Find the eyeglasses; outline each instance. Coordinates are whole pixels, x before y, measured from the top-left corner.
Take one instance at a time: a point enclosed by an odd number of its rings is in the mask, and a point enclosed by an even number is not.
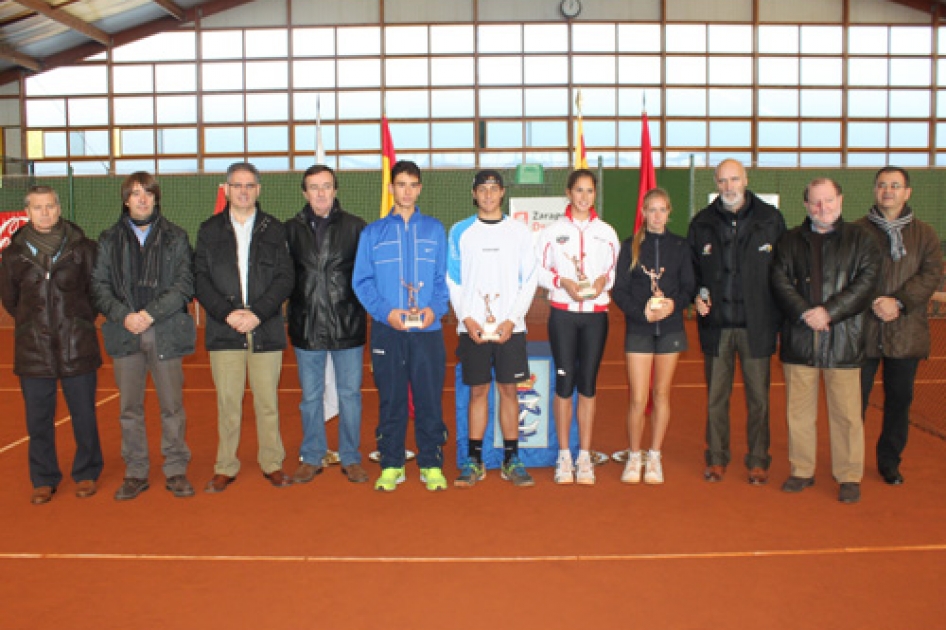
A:
[[[889,184],[885,183],[876,183],[876,188],[880,190],[885,190],[889,189],[894,191],[898,191],[903,189],[906,187],[902,184],[898,183],[893,183]]]
[[[247,184],[239,183],[227,183],[228,187],[238,191],[246,190],[249,191],[255,190],[260,184],[254,183],[245,183]]]

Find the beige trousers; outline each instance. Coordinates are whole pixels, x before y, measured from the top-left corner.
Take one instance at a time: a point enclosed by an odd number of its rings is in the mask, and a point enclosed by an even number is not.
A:
[[[792,476],[810,478],[815,476],[818,434],[817,419],[820,378],[824,377],[827,402],[833,477],[838,482],[860,482],[863,476],[864,460],[864,437],[861,413],[860,370],[855,368],[822,369],[799,365],[784,364],[787,404],[788,446]]]
[[[212,374],[217,393],[219,438],[215,473],[234,477],[240,469],[240,462],[237,456],[241,432],[243,400],[248,375],[253,398],[258,440],[258,462],[263,472],[267,474],[282,468],[285,452],[280,433],[278,403],[278,388],[283,356],[282,351],[254,353],[250,350],[224,350],[209,352]]]

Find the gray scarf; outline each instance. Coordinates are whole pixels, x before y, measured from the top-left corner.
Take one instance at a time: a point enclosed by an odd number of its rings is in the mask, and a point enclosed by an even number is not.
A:
[[[903,210],[898,218],[893,220],[887,220],[877,207],[872,206],[867,216],[869,220],[881,229],[885,231],[890,241],[891,255],[894,262],[898,261],[907,253],[903,241],[902,230],[913,221],[913,216],[912,209],[908,206],[904,206]]]

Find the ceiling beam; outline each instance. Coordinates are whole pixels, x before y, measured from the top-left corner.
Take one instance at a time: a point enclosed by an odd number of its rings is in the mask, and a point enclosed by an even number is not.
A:
[[[0,44],[0,58],[6,59],[15,63],[20,66],[36,72],[42,71],[43,67],[42,62],[38,60],[23,54],[6,45]]]
[[[152,2],[160,7],[173,17],[179,21],[183,21],[185,18],[185,13],[183,9],[171,0],[152,0]]]
[[[182,24],[172,17],[165,17],[112,35],[112,46],[117,47],[159,33],[176,29]],[[106,46],[96,42],[89,42],[70,49],[66,50],[41,60],[43,71],[72,64],[79,60],[99,53],[106,49]],[[186,9],[183,22],[195,22],[199,17],[207,17],[249,3],[255,0],[216,0]],[[0,85],[18,81],[24,73],[24,68],[15,68],[0,72]]]
[[[890,0],[891,2],[930,14],[937,10],[940,3],[938,0]]]
[[[105,46],[111,45],[111,36],[107,33],[76,17],[65,11],[54,8],[42,0],[14,0],[15,3],[34,11],[79,33]]]

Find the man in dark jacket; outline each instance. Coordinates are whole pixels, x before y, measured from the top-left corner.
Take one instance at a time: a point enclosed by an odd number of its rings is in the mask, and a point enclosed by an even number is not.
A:
[[[881,268],[879,251],[873,238],[860,226],[845,223],[841,217],[842,199],[840,186],[831,179],[814,179],[805,189],[804,199],[808,215],[802,225],[787,232],[778,243],[772,270],[772,289],[783,315],[780,356],[783,363],[786,389],[791,475],[782,487],[782,491],[796,493],[814,485],[817,443],[817,416],[819,380],[824,377],[828,407],[833,478],[840,483],[839,501],[853,504],[860,499],[860,482],[863,475],[864,433],[861,419],[860,368],[864,360],[863,329],[865,314],[874,296]]]
[[[912,208],[907,204],[912,192],[908,173],[902,168],[889,166],[879,170],[875,176],[874,194],[876,203],[858,223],[874,236],[882,255],[883,265],[878,293],[865,320],[865,331],[867,359],[861,371],[862,410],[865,415],[877,371],[882,358],[883,366],[884,409],[882,431],[876,447],[876,461],[879,472],[887,484],[896,485],[904,483],[899,467],[908,436],[910,406],[913,400],[914,384],[919,361],[928,357],[930,352],[930,335],[927,311],[928,302],[940,283],[943,271],[943,256],[938,236],[930,225],[915,218]]]
[[[194,353],[196,329],[187,307],[193,296],[192,252],[186,232],[165,218],[160,211],[160,187],[153,176],[145,172],[134,172],[124,180],[121,187],[123,207],[121,216],[116,224],[102,232],[92,282],[95,305],[107,318],[101,329],[106,350],[113,358],[115,379],[120,393],[122,440],[122,454],[126,464],[125,480],[114,496],[116,500],[131,500],[150,487],[148,479],[150,464],[144,414],[145,385],[150,371],[160,403],[162,423],[162,448],[167,489],[177,497],[190,497],[195,493],[185,474],[191,455],[185,440],[186,418],[183,403],[183,380],[182,357]]]
[[[217,393],[219,442],[213,477],[204,489],[211,493],[223,492],[234,480],[240,468],[237,452],[240,439],[243,401],[247,374],[253,395],[258,441],[258,461],[263,473],[273,486],[282,488],[291,484],[291,480],[282,470],[285,453],[279,428],[278,389],[286,338],[281,308],[293,287],[293,272],[287,246],[284,225],[260,209],[257,200],[260,193],[259,172],[251,163],[234,163],[227,170],[227,207],[200,225],[195,252],[195,285],[197,298],[207,314],[205,340]]]
[[[19,377],[26,410],[26,420],[29,437],[29,469],[34,490],[31,499],[32,504],[48,504],[62,479],[55,444],[56,388],[59,380],[69,409],[76,446],[72,469],[77,498],[88,498],[97,492],[96,482],[104,466],[97,424],[95,399],[98,369],[102,363],[95,326],[96,312],[91,299],[91,275],[95,260],[96,246],[75,223],[62,219],[58,194],[50,187],[33,186],[26,195],[25,207],[29,222],[15,234],[0,263],[0,299],[15,321],[14,373]]]
[[[294,482],[307,483],[323,470],[322,462],[327,452],[324,401],[326,365],[330,356],[335,373],[339,405],[339,453],[342,471],[352,483],[368,482],[368,474],[361,465],[360,444],[362,406],[361,390],[366,336],[366,311],[353,292],[352,277],[359,237],[366,224],[364,220],[343,210],[336,198],[337,184],[334,171],[329,166],[315,165],[305,171],[302,182],[303,195],[307,202],[301,211],[286,223],[288,243],[294,265],[295,286],[289,301],[289,336],[296,355],[302,394],[303,441],[300,450],[301,463],[293,477]]]
[[[770,433],[769,400],[771,355],[775,352],[780,315],[770,289],[769,274],[775,244],[786,229],[781,212],[749,191],[745,168],[736,160],[726,159],[717,166],[715,175],[718,197],[692,219],[688,234],[698,287],[702,292],[694,301],[699,314],[698,327],[703,355],[708,404],[704,479],[711,482],[721,481],[730,461],[730,404],[737,354],[742,370],[747,410],[747,453],[745,459],[749,484],[762,485],[768,480]]]

